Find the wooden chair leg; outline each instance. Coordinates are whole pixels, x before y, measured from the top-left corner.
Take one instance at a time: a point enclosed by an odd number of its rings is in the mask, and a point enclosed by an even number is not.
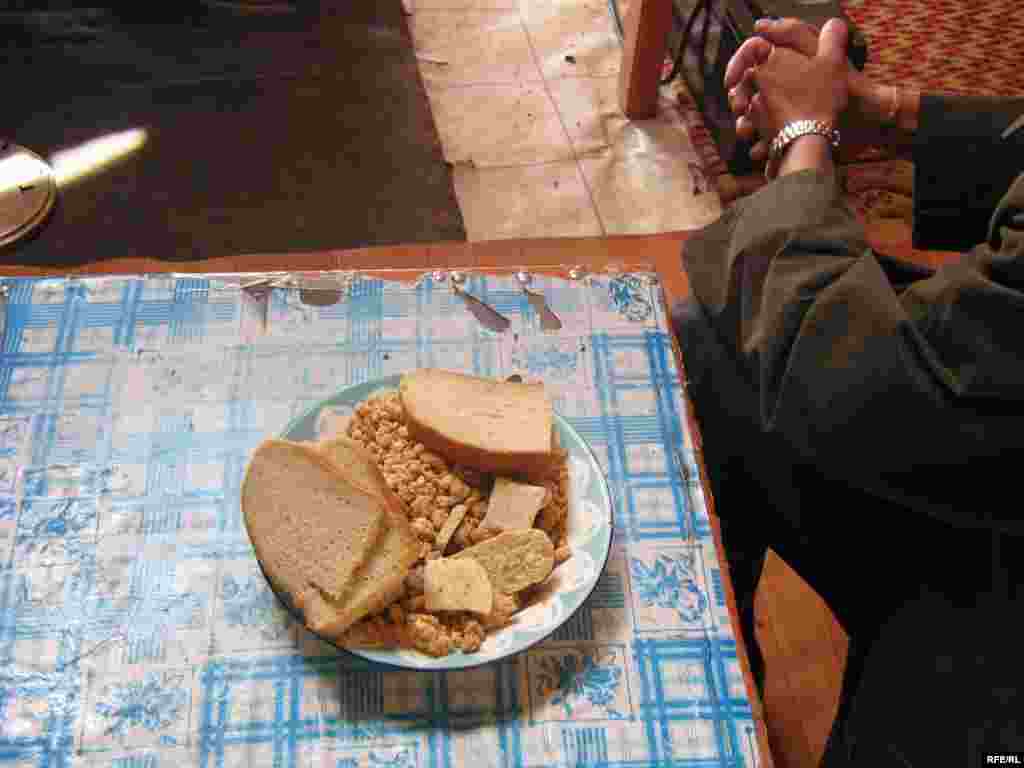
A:
[[[653,117],[657,111],[658,90],[668,37],[672,22],[672,0],[631,0],[623,22],[624,41],[619,86],[620,106],[625,115],[631,119],[643,119]]]

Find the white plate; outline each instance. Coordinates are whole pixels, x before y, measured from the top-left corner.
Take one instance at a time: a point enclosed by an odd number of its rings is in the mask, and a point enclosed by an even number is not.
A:
[[[568,536],[572,557],[552,572],[551,583],[557,588],[546,592],[542,599],[517,615],[511,626],[489,633],[482,647],[475,653],[454,652],[440,658],[409,650],[386,650],[337,647],[376,663],[413,670],[461,670],[494,662],[541,642],[568,620],[594,591],[611,549],[611,498],[601,467],[586,441],[559,415],[555,413],[555,426],[560,444],[568,454],[569,480],[569,519]],[[305,441],[317,440],[324,429],[336,430],[337,426],[348,419],[358,404],[379,391],[398,388],[401,376],[390,376],[349,387],[318,403],[287,426],[280,436],[288,440]],[[279,596],[297,618],[302,616],[280,592]]]
[[[588,445],[569,423],[556,413],[554,423],[561,445],[569,454],[570,489],[568,535],[573,557],[552,574],[552,583],[557,589],[545,590],[545,596],[517,617],[510,626],[490,633],[482,648],[474,653],[454,652],[446,657],[435,658],[410,650],[342,649],[370,661],[408,669],[423,670],[461,669],[490,663],[520,652],[543,640],[573,616],[594,589],[607,561],[611,547],[613,515],[609,490],[601,467]],[[357,405],[379,391],[399,388],[400,376],[392,376],[349,387],[330,398],[319,403],[290,423],[281,434],[282,438],[294,441],[315,441],[320,437],[320,429],[347,419]],[[293,614],[299,615],[292,606],[288,605]],[[287,605],[285,596],[278,594]]]

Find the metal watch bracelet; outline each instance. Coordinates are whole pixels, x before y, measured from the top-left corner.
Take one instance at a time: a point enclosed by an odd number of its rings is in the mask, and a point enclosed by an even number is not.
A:
[[[790,122],[783,127],[771,142],[769,149],[769,156],[765,168],[765,178],[770,181],[775,178],[782,158],[786,150],[796,139],[806,135],[821,135],[827,139],[833,151],[839,148],[840,136],[838,129],[828,122],[817,120],[802,119]]]

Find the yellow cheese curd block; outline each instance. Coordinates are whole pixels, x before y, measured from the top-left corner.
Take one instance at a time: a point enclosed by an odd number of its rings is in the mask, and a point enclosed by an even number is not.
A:
[[[531,529],[547,495],[547,488],[517,482],[508,478],[497,477],[488,504],[486,515],[481,523],[481,527],[503,530]]]
[[[515,593],[547,579],[554,567],[554,547],[549,537],[542,531],[535,529],[507,531],[481,543],[465,549],[448,559],[473,558],[486,570],[493,590],[504,593]]]
[[[448,546],[453,535],[468,513],[468,507],[464,504],[459,504],[454,507],[437,536],[435,542],[439,550],[443,553]]]
[[[450,611],[465,611],[488,616],[493,609],[493,591],[486,571],[477,561],[470,559],[461,560],[448,558],[427,561],[424,574],[426,606],[427,612]]]

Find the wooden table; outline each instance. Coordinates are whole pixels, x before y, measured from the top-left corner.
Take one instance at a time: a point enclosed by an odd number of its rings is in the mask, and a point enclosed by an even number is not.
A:
[[[598,238],[514,240],[474,243],[457,242],[302,253],[234,256],[191,262],[168,262],[138,257],[95,262],[73,270],[57,269],[43,265],[4,265],[0,271],[5,276],[129,274],[169,272],[200,273],[217,272],[355,270],[372,274],[375,270],[459,268],[502,272],[514,267],[525,266],[537,271],[557,265],[585,265],[591,272],[609,269],[656,271],[670,304],[689,295],[689,284],[681,263],[681,249],[688,233],[668,233],[648,236],[623,236]],[[746,680],[757,729],[762,766],[773,766],[767,738],[762,703],[757,697],[744,644],[740,632],[735,600],[727,566],[722,556],[722,539],[713,501],[705,475],[705,489],[731,618],[736,631],[737,649]],[[698,442],[699,434],[695,424],[691,424]]]

